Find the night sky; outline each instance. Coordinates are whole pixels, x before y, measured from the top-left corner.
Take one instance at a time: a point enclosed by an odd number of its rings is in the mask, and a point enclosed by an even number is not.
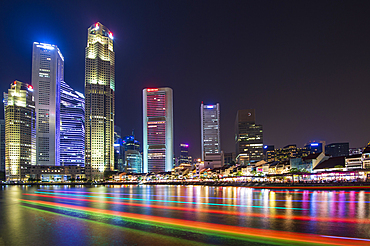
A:
[[[281,147],[290,144],[297,144],[300,148],[308,141],[323,140],[328,143],[339,142],[349,142],[351,147],[363,147],[370,139],[369,121],[370,63],[370,1],[215,1],[172,1],[4,1],[0,2],[1,37],[0,42],[0,92],[7,91],[11,82],[15,80],[31,83],[32,44],[36,41],[58,45],[65,58],[65,81],[75,89],[84,92],[84,52],[86,45],[88,27],[98,21],[113,31],[116,60],[116,124],[122,128],[122,135],[129,135],[134,128],[138,139],[142,142],[142,88],[170,86],[174,92],[174,130],[176,155],[178,156],[180,143],[185,142],[190,144],[190,155],[200,157],[200,103],[221,103],[221,147],[226,152],[234,152],[234,125],[237,109],[256,109],[257,124],[262,124],[264,129],[264,143]]]

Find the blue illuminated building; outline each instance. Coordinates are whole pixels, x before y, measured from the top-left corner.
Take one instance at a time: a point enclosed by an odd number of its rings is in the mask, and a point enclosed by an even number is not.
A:
[[[143,172],[142,161],[142,157],[140,147],[140,143],[137,139],[136,141],[134,134],[134,130],[131,135],[127,136],[123,139],[123,143],[125,150],[125,172],[141,173]]]
[[[121,172],[125,171],[124,164],[125,158],[125,150],[123,142],[121,135],[121,128],[116,125],[114,127],[114,170],[119,170],[117,171]]]
[[[60,126],[60,165],[69,166],[71,165],[84,166],[85,140],[85,127],[84,129],[85,121],[85,99],[83,94],[74,90],[65,82],[61,80],[61,92],[60,117],[61,121]]]
[[[304,147],[308,149],[310,155],[311,154],[315,154],[323,152],[325,153],[325,142],[323,141],[317,141],[319,142],[314,141],[312,142],[307,143]]]

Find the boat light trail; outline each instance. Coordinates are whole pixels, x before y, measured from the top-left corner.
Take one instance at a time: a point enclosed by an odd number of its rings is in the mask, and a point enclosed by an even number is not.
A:
[[[221,214],[239,216],[266,218],[280,219],[289,220],[314,221],[322,222],[345,223],[370,224],[370,219],[346,218],[320,217],[305,216],[283,215],[266,214],[245,212],[227,211],[219,210],[203,209],[189,208],[168,206],[156,205],[129,203],[109,201],[104,201],[92,199],[73,198],[69,197],[55,196],[47,195],[31,194],[23,193],[23,195],[38,197],[55,198],[64,200],[81,201],[95,203],[100,203],[120,205],[139,207],[146,207],[162,209],[168,209],[180,211],[187,211],[203,213]]]
[[[124,219],[129,219],[136,221],[141,221],[145,223],[153,223],[155,224],[172,226],[180,228],[199,231],[200,230],[208,232],[216,232],[224,234],[231,235],[243,238],[243,237],[258,241],[258,239],[269,240],[272,242],[280,242],[284,241],[289,244],[298,243],[304,243],[310,245],[314,244],[335,245],[368,245],[369,243],[358,238],[340,238],[328,235],[329,236],[302,233],[283,231],[285,232],[266,229],[261,229],[218,224],[203,222],[178,219],[131,213],[107,210],[73,205],[42,201],[36,201],[21,199],[19,200],[23,203],[58,208],[65,208],[74,210],[99,214],[110,215]]]
[[[92,194],[109,195],[130,196],[128,195],[141,196],[151,196],[170,197],[194,198],[198,198],[196,199],[202,198],[206,199],[207,198],[212,199],[233,200],[238,200],[241,198],[232,198],[222,197],[224,198],[216,197],[207,197],[187,196],[177,196],[157,195],[147,195],[137,194],[119,193],[91,192],[83,192],[71,191],[63,190],[60,190],[56,191],[50,191],[56,194],[58,193],[71,194]],[[370,201],[332,201],[326,200],[328,201],[313,201],[316,203],[370,203]],[[290,200],[274,199],[273,201],[280,202],[280,201],[287,202],[285,201],[294,202],[306,202],[309,200]],[[266,199],[265,198],[261,198],[259,199],[247,199],[250,200],[262,201]],[[46,190],[38,189],[38,191],[46,192],[51,190]]]
[[[147,199],[135,198],[115,197],[109,196],[94,196],[90,195],[70,194],[66,194],[55,192],[41,192],[35,191],[35,193],[44,194],[51,194],[51,195],[55,194],[63,196],[70,196],[85,197],[100,198],[111,199],[124,200],[145,201],[153,202],[174,203],[186,204],[203,205],[215,206],[236,207],[250,207],[267,209],[268,208],[278,209],[291,210],[289,209],[296,210],[307,210],[309,209],[297,208],[276,207],[263,206],[255,205],[248,205],[232,204],[212,203],[199,202],[181,201],[160,200]]]

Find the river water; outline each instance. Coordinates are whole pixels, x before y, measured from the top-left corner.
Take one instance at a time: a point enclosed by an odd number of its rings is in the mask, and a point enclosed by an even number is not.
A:
[[[370,191],[344,191],[280,190],[258,189],[243,187],[177,186],[164,185],[70,186],[46,186],[0,186],[0,245],[184,245],[310,245],[321,244],[346,245],[370,245]]]

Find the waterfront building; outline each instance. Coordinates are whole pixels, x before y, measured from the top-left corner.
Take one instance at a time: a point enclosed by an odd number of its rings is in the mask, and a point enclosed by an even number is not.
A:
[[[221,153],[220,132],[220,107],[219,103],[212,105],[207,105],[202,102],[200,107],[201,113],[201,147],[202,159],[204,162],[206,154],[217,154]]]
[[[43,181],[44,182],[60,182],[77,180],[82,180],[86,178],[85,173],[85,167],[73,165],[69,166],[59,166],[29,165],[25,165],[23,170],[25,175],[27,179]]]
[[[211,168],[211,169],[215,168],[219,168],[224,166],[224,154],[222,150],[220,153],[206,153],[204,156],[204,164],[206,168]]]
[[[5,119],[1,119],[0,122],[0,172],[5,172]]]
[[[88,33],[87,46],[85,50],[85,152],[85,159],[86,175],[92,179],[99,179],[103,178],[104,171],[114,170],[114,137],[115,93],[115,54],[113,48],[113,35],[111,31],[99,22],[88,28]]]
[[[235,139],[236,151],[237,159],[239,164],[249,164],[257,162],[263,160],[263,132],[262,125],[257,125],[255,122],[255,109],[246,109],[244,110],[238,110],[236,117],[235,124]]]
[[[172,170],[173,166],[173,157],[174,153],[173,142],[173,93],[171,88],[166,87],[162,88],[147,88],[143,90],[143,172],[167,172]]]
[[[34,91],[36,118],[36,161],[37,165],[60,165],[60,89],[61,83],[64,79],[64,59],[60,51],[56,45],[34,42],[33,45],[32,68],[32,84]]]
[[[65,82],[61,80],[60,99],[61,102],[60,107],[60,163],[63,166],[77,165],[78,166],[84,166],[85,160],[85,109],[84,107],[85,103],[85,99],[83,94],[79,92],[74,90]]]
[[[303,171],[311,173],[316,166],[320,163],[324,161],[329,159],[329,156],[325,155],[325,153],[323,152],[318,152],[320,153],[310,154],[308,156],[300,158],[291,158],[290,161],[290,168],[293,169],[293,168],[299,170],[299,171]]]
[[[349,156],[345,158],[345,166],[347,170],[360,169],[362,169],[363,165],[362,158],[362,153],[360,154],[356,154]]]
[[[334,157],[331,157],[328,159],[324,161],[323,161],[314,167],[313,170],[314,173],[318,173],[332,171],[337,171],[341,172],[347,169],[343,169],[346,167],[345,160],[345,156],[338,156]]]
[[[283,161],[288,160],[292,158],[301,158],[305,157],[309,155],[309,150],[307,147],[299,148],[294,144],[292,144],[284,147],[283,148],[275,149],[275,160],[278,161]]]
[[[349,156],[355,155],[362,154],[364,148],[349,148]]]
[[[17,181],[25,179],[24,166],[27,165],[34,165],[35,163],[36,120],[35,109],[35,104],[33,96],[33,88],[31,85],[18,81],[14,81],[11,85],[8,93],[4,93],[5,121],[5,164],[6,180],[11,181]]]
[[[345,156],[349,156],[349,143],[333,143],[325,146],[325,153],[330,155],[333,157]]]

